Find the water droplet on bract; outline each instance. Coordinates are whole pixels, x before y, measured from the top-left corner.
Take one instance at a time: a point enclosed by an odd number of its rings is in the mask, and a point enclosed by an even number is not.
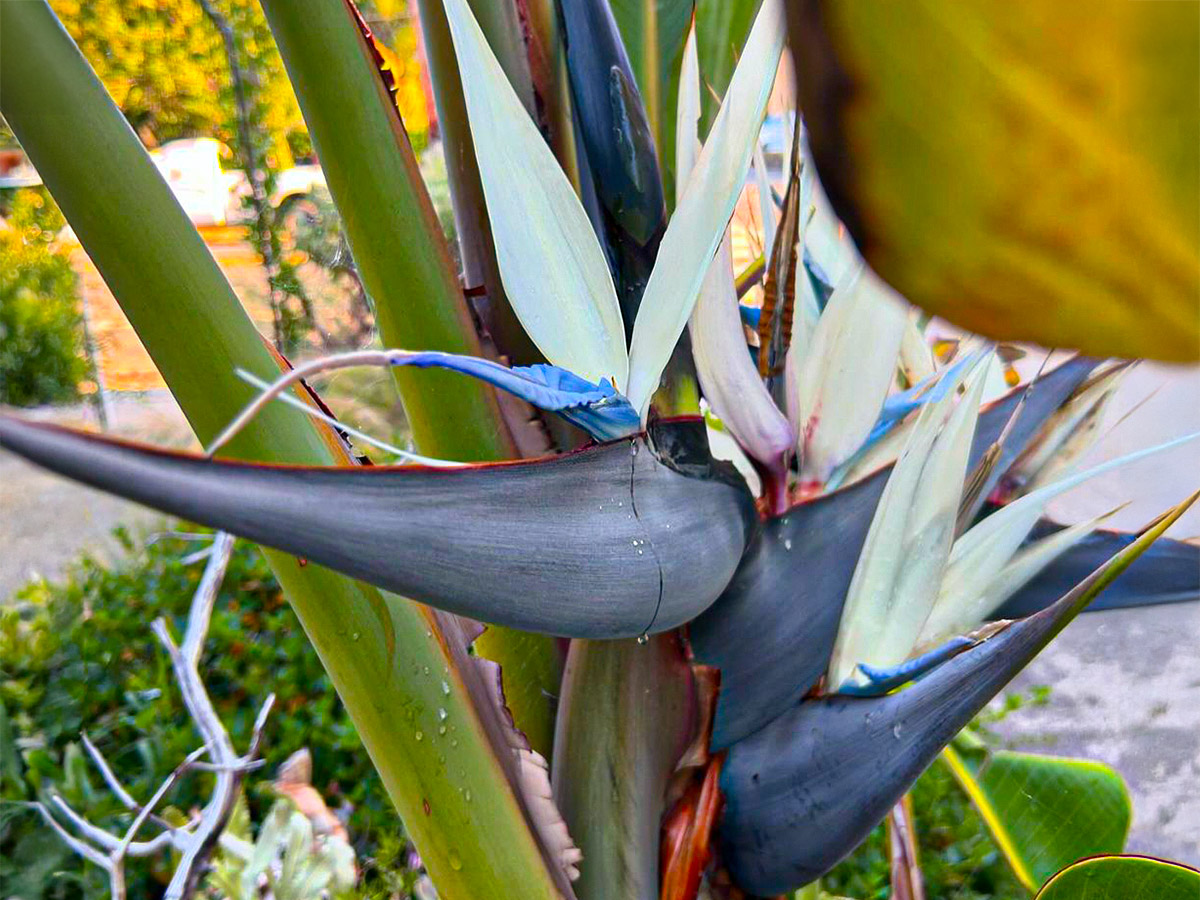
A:
[[[440,708],[437,710],[437,714],[440,721],[445,721],[448,717],[448,712],[444,708]]]
[[[466,802],[470,803],[472,799],[472,794],[470,789],[464,789],[463,795]]]
[[[446,734],[447,730],[446,726],[442,725],[443,726],[439,726],[438,732],[440,736],[444,736]]]
[[[360,640],[360,636],[361,636],[359,632],[354,632],[351,637],[352,641],[356,642]]]
[[[457,748],[458,744],[458,740],[456,738],[452,738],[450,742],[452,748]]]
[[[790,551],[792,548],[792,542],[790,538],[784,540],[785,550]]]
[[[642,633],[637,639],[637,643],[640,645],[644,645],[648,642],[649,638],[648,633]]]
[[[417,742],[423,741],[424,735],[422,731],[416,731],[414,737]]]
[[[427,638],[432,638],[432,632],[431,630],[427,630],[426,634]]]
[[[462,869],[462,861],[460,856],[455,850],[451,850],[448,855],[448,862],[453,870],[458,871]]]
[[[430,674],[430,670],[429,666],[424,666],[423,669],[424,674],[427,676]]]
[[[450,692],[450,686],[447,681],[443,680],[441,684],[442,691],[444,696],[449,696]]]
[[[631,456],[636,456],[638,452],[638,447],[635,441],[630,446],[630,450]]]
[[[897,724],[893,726],[892,731],[893,736],[895,739],[899,739],[901,734],[901,724]]]

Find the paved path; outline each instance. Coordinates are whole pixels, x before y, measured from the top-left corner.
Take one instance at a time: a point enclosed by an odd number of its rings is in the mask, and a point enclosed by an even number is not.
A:
[[[118,525],[149,529],[163,517],[140,506],[79,485],[35,467],[8,453],[0,451],[0,594],[0,602],[4,602],[16,588],[39,575],[53,578],[85,549],[105,559],[117,548],[110,531]],[[187,446],[191,435],[177,406],[165,391],[154,391],[143,394],[123,394],[113,401],[117,434],[173,446]],[[89,408],[75,407],[64,410],[40,410],[40,417],[76,427],[95,427],[95,420]]]

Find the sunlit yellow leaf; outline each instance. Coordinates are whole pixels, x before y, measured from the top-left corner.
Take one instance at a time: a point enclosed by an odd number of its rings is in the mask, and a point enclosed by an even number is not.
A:
[[[996,3],[987,0],[840,3],[800,0],[790,10],[802,105],[820,178],[871,266],[909,300],[974,331],[998,338],[1082,349],[1093,354],[1185,360],[1200,358],[1200,10],[1190,0]]]

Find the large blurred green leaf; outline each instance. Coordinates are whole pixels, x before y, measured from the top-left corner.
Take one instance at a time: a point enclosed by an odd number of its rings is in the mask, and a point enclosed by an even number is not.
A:
[[[1032,891],[1055,872],[1083,857],[1122,852],[1129,829],[1133,808],[1125,785],[1119,774],[1099,762],[1004,751],[989,752],[977,740],[965,735],[943,751],[942,759],[972,801],[1018,879]]]
[[[801,102],[821,183],[870,264],[909,300],[966,328],[992,337],[1083,349],[1092,354],[1185,360],[1200,358],[1200,103],[1200,3],[1103,0],[1086,4],[965,0],[955,3],[833,3],[826,0],[799,0],[788,6]]]
[[[1200,897],[1200,872],[1182,864],[1153,858],[1129,856],[1107,856],[1081,861],[1065,869],[1044,885],[1034,900],[1193,900]]]

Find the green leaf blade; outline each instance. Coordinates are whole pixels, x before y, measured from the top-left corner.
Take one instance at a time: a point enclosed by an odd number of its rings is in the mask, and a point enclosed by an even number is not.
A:
[[[1200,896],[1200,872],[1183,864],[1149,857],[1127,856],[1107,856],[1080,861],[1059,873],[1043,886],[1035,900],[1168,900],[1192,900]]]
[[[1125,848],[1133,811],[1127,788],[1117,772],[1099,762],[1004,751],[991,753],[963,752],[951,745],[943,753],[943,760],[972,802],[1019,880],[1032,891],[1058,871],[1083,857],[1119,853]]]

